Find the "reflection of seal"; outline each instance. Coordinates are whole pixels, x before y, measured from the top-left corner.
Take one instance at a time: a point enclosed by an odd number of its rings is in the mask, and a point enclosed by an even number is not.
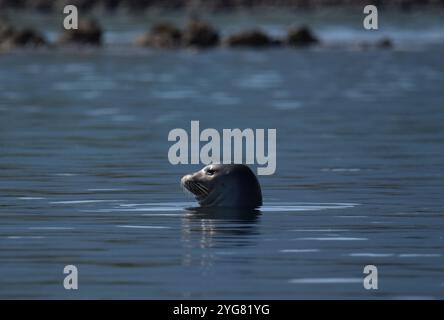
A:
[[[222,165],[224,164],[212,164],[193,174],[184,176],[181,180],[182,185],[194,195],[201,206],[206,207],[228,207],[251,208],[255,208],[262,205],[262,197],[260,185],[256,177],[248,166],[240,164]]]

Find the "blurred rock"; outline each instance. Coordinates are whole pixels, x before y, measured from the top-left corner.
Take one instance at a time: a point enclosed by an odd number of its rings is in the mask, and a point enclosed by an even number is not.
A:
[[[169,23],[160,23],[153,26],[150,31],[139,36],[136,40],[136,45],[143,46],[149,46],[157,48],[174,48],[180,46],[182,37],[182,33],[178,28],[173,25]]]
[[[291,46],[300,47],[308,46],[319,43],[319,41],[308,27],[302,26],[303,27],[289,29],[287,36],[287,44]]]
[[[280,41],[272,39],[268,35],[263,32],[259,30],[248,30],[240,33],[229,36],[224,42],[227,46],[232,47],[264,47],[277,45],[282,44]]]
[[[43,36],[38,32],[32,29],[28,28],[20,30],[15,29],[13,26],[6,22],[0,22],[0,47],[4,49],[9,49],[23,47],[38,47],[47,45],[47,42]]]
[[[192,47],[204,48],[213,47],[219,44],[219,35],[217,31],[213,27],[207,23],[199,20],[190,20],[187,24],[183,33],[182,41],[185,46]]]
[[[38,47],[47,45],[45,38],[39,33],[31,29],[25,29],[16,31],[8,38],[3,42],[6,46],[11,48],[22,47]]]
[[[64,45],[68,44],[83,45],[93,45],[97,46],[102,44],[102,31],[98,23],[93,19],[88,19],[86,20],[80,20],[79,22],[78,29],[64,30],[57,41],[59,45],[60,44]]]
[[[364,51],[374,49],[389,49],[393,48],[393,43],[391,39],[389,38],[383,38],[375,42],[363,41],[359,41],[355,43],[352,45],[352,49],[357,50]]]
[[[15,30],[12,25],[5,21],[1,21],[0,19],[0,43],[1,43],[14,34]]]
[[[379,40],[375,43],[375,47],[378,48],[385,49],[389,49],[393,47],[393,43],[391,39],[386,37]]]

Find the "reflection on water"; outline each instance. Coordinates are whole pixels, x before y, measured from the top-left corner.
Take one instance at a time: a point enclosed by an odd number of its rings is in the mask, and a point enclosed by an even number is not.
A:
[[[186,215],[182,220],[182,242],[184,249],[182,265],[187,266],[197,265],[210,267],[217,262],[218,256],[233,253],[232,249],[240,247],[255,247],[254,236],[259,237],[260,235],[258,231],[257,224],[260,217],[260,211],[256,210],[243,210],[223,209],[201,208],[190,208],[192,214]],[[202,249],[201,254],[195,255],[195,247]],[[223,251],[212,251],[218,248],[223,248]]]

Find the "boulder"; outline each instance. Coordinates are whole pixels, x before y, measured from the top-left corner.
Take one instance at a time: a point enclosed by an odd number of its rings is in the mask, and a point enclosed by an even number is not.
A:
[[[280,42],[271,38],[263,32],[259,30],[251,30],[242,32],[230,36],[225,40],[225,44],[230,47],[265,47],[275,45],[279,45]]]
[[[21,47],[38,47],[47,45],[47,42],[43,36],[38,32],[28,28],[26,29],[16,31],[8,38],[4,42],[7,47],[14,47],[12,48]]]
[[[393,43],[391,39],[386,37],[381,39],[374,42],[364,41],[358,42],[353,44],[352,48],[356,50],[362,50],[383,49],[389,49],[393,48]]]
[[[184,30],[182,39],[182,43],[186,46],[191,47],[206,48],[213,47],[219,44],[219,35],[217,31],[213,27],[207,23],[199,20],[190,20],[187,24]]]
[[[4,49],[8,49],[22,47],[36,47],[48,45],[45,39],[43,35],[33,29],[27,28],[20,30],[15,28],[7,22],[0,22],[0,46]]]
[[[13,26],[7,22],[3,21],[0,21],[0,43],[1,43],[10,37],[14,34],[15,30]]]
[[[317,38],[308,27],[302,26],[303,27],[296,28],[292,28],[288,31],[287,38],[287,44],[291,46],[300,47],[308,46],[319,43],[319,41]]]
[[[166,23],[160,23],[155,25],[151,28],[150,32],[143,34],[136,39],[136,45],[143,46],[149,46],[157,48],[172,48],[180,46],[181,42],[182,34],[180,30],[172,24]]]
[[[391,39],[386,37],[379,40],[375,43],[375,47],[377,48],[384,49],[389,49],[393,47],[393,43]]]
[[[102,41],[102,31],[99,25],[95,20],[91,19],[81,20],[79,22],[78,29],[74,29],[66,30],[61,34],[57,42],[63,45],[69,44],[82,45],[101,45]]]

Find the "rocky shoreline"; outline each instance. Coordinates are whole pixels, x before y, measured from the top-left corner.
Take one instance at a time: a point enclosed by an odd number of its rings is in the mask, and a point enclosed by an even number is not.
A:
[[[21,29],[15,27],[8,23],[0,22],[0,49],[5,50],[20,47],[40,47],[49,45],[47,41],[42,34],[34,30],[29,28],[25,28]]]
[[[162,49],[173,49],[188,48],[205,49],[219,47],[237,48],[241,47],[258,48],[281,47],[304,48],[314,46],[321,46],[323,43],[308,26],[289,27],[285,36],[279,38],[271,36],[259,28],[242,31],[222,37],[219,31],[206,21],[198,19],[190,19],[182,29],[169,22],[162,22],[155,24],[147,31],[139,35],[133,39],[132,45],[139,47],[146,47]],[[53,48],[71,46],[91,46],[98,47],[103,45],[103,39],[104,31],[97,20],[90,18],[80,20],[78,30],[62,30],[55,41],[51,42],[39,31],[31,28],[18,28],[7,21],[0,20],[0,51],[6,51],[19,48],[33,48],[44,47]],[[362,42],[357,44],[360,49],[381,48],[389,48],[393,46],[392,40],[385,37],[373,43]]]
[[[371,1],[365,0],[253,0],[215,0],[211,1],[195,0],[0,0],[0,9],[18,9],[33,10],[43,12],[60,12],[65,5],[70,4],[74,4],[81,10],[88,11],[100,9],[109,11],[124,10],[139,12],[142,10],[154,8],[179,9],[194,9],[198,8],[212,11],[225,10],[248,9],[260,7],[289,8],[313,8],[337,6],[364,6],[368,4],[373,4],[383,7],[394,7],[404,9],[411,9],[412,7],[439,6],[444,6],[444,0],[375,0]]]
[[[304,47],[317,44],[319,41],[309,28],[304,26],[289,29],[286,38],[282,39],[273,38],[259,29],[252,29],[229,35],[223,39],[216,29],[207,22],[199,20],[190,20],[185,26],[183,30],[170,23],[165,22],[156,24],[148,31],[139,36],[135,42],[136,45],[145,47],[164,48],[192,47],[201,48],[206,48],[219,46],[228,47],[255,47],[253,48],[284,46]]]

